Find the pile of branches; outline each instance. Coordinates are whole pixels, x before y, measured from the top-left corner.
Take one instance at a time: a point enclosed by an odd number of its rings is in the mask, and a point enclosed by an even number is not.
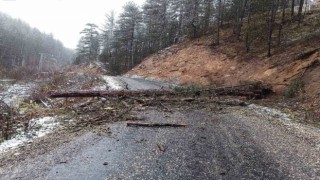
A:
[[[264,85],[261,83],[252,83],[254,84],[249,84],[236,86],[230,87],[225,87],[213,89],[213,93],[217,96],[242,96],[247,98],[248,99],[263,99],[265,98],[273,92],[271,87],[266,85]]]
[[[73,121],[67,126],[74,131],[80,130],[90,127],[104,124],[108,122],[111,122],[127,120],[139,120],[139,118],[135,117],[132,112],[133,109],[137,110],[146,106],[154,106],[167,112],[172,112],[172,105],[178,105],[179,107],[182,105],[200,104],[205,106],[209,106],[212,104],[234,106],[243,106],[246,104],[242,101],[225,101],[218,98],[221,96],[243,96],[249,99],[258,99],[263,98],[273,92],[270,87],[259,84],[249,84],[238,86],[230,87],[210,88],[206,89],[200,88],[191,90],[187,88],[178,90],[134,90],[112,91],[51,91],[48,96],[50,98],[65,98],[65,102],[78,102],[65,106],[69,109],[65,112],[73,112]],[[79,100],[86,100],[86,102],[79,104]]]
[[[111,122],[116,122],[122,120],[135,120],[135,117],[129,112],[135,107],[135,103],[128,102],[128,100],[118,99],[107,100],[104,98],[95,99],[85,98],[88,100],[83,103],[76,103],[72,105],[69,105],[65,111],[71,113],[72,117],[68,117],[74,120],[68,122],[67,126],[71,131],[76,131],[95,126],[100,125]]]

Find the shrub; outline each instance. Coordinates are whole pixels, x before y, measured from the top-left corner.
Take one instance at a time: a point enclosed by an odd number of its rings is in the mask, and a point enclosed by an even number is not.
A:
[[[204,88],[203,86],[199,85],[191,85],[189,86],[178,86],[174,87],[174,91],[175,91],[179,93],[183,93],[187,95],[200,95],[200,93]]]
[[[285,93],[285,96],[289,98],[292,98],[298,95],[299,92],[303,89],[305,84],[303,80],[301,78],[297,78],[292,80],[291,81]]]

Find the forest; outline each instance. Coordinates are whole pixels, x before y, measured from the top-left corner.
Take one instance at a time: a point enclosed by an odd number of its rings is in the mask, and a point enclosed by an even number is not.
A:
[[[298,38],[304,38],[311,34],[319,33],[320,20],[315,19],[311,29],[305,30],[303,20],[306,14],[311,14],[310,8],[315,5],[315,0],[146,0],[141,7],[132,1],[127,2],[119,14],[112,11],[107,13],[104,25],[100,27],[92,23],[87,23],[81,34],[76,52],[64,47],[62,43],[54,38],[52,34],[43,33],[20,20],[12,18],[6,14],[0,13],[0,64],[2,71],[21,68],[35,72],[41,71],[42,68],[53,69],[59,65],[68,63],[72,61],[76,64],[98,61],[104,62],[109,71],[113,74],[120,74],[128,71],[141,62],[145,57],[174,44],[182,42],[187,39],[192,39],[207,36],[211,38],[213,48],[220,45],[224,30],[233,30],[233,36],[247,53],[259,51],[264,51],[271,57],[273,48],[283,46]],[[42,67],[44,63],[48,67]]]
[[[266,52],[268,56],[272,56],[272,48],[281,46],[289,43],[296,38],[301,38],[304,36],[298,31],[303,28],[303,19],[306,14],[310,14],[311,7],[316,3],[311,0],[147,0],[141,8],[132,1],[127,3],[123,6],[123,10],[117,17],[114,12],[109,12],[106,16],[106,20],[103,28],[89,22],[81,33],[82,36],[78,43],[77,52],[75,63],[80,63],[98,60],[106,63],[110,71],[115,74],[123,73],[131,69],[142,61],[141,60],[149,55],[169,46],[183,41],[189,38],[193,39],[206,35],[212,39],[212,47],[218,46],[220,42],[221,31],[228,29],[233,31],[233,37],[243,45],[243,49],[248,53],[252,51],[262,50]],[[314,29],[310,29],[308,33],[319,33],[319,26],[313,25]],[[315,20],[315,23],[319,23],[319,20]]]
[[[64,47],[62,43],[54,38],[52,34],[46,34],[39,31],[38,29],[30,27],[29,25],[21,20],[13,18],[3,13],[0,13],[0,68],[1,66],[0,72],[7,71],[6,75],[7,74],[14,69],[18,71],[18,72],[22,70],[26,72],[37,73],[42,70],[42,66],[47,65],[46,69],[50,69],[54,70],[53,66],[57,67],[62,64],[70,63],[72,57],[74,52],[71,50]]]

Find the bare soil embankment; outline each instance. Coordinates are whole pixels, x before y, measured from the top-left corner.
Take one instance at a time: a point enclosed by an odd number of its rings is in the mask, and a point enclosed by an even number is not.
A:
[[[320,114],[320,93],[319,89],[320,85],[320,58],[319,45],[320,36],[294,42],[284,47],[274,49],[272,57],[267,57],[266,52],[254,52],[247,54],[241,44],[232,40],[230,32],[226,32],[220,46],[214,48],[210,46],[212,42],[212,37],[203,37],[199,39],[187,41],[167,48],[147,58],[139,65],[126,74],[132,76],[138,75],[147,78],[153,78],[176,83],[183,85],[189,85],[193,84],[211,86],[231,86],[252,82],[261,82],[265,84],[270,84],[275,92],[283,99],[284,95],[292,85],[293,81],[299,79],[304,88],[297,89],[297,94],[298,98],[294,99],[297,103],[291,103],[294,108],[299,108],[307,111],[311,110],[318,115],[312,115],[316,117]],[[279,96],[275,99],[278,100]]]

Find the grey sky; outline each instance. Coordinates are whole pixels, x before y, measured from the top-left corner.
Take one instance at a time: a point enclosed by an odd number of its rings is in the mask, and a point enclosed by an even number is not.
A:
[[[60,39],[66,47],[75,49],[80,36],[79,32],[83,29],[87,22],[94,23],[100,26],[104,23],[105,18],[105,14],[114,9],[117,14],[122,11],[122,6],[129,0],[0,0],[0,11],[10,15],[15,18],[18,18],[39,29],[40,31],[53,34],[55,38]],[[145,0],[134,0],[137,4],[142,5]]]

